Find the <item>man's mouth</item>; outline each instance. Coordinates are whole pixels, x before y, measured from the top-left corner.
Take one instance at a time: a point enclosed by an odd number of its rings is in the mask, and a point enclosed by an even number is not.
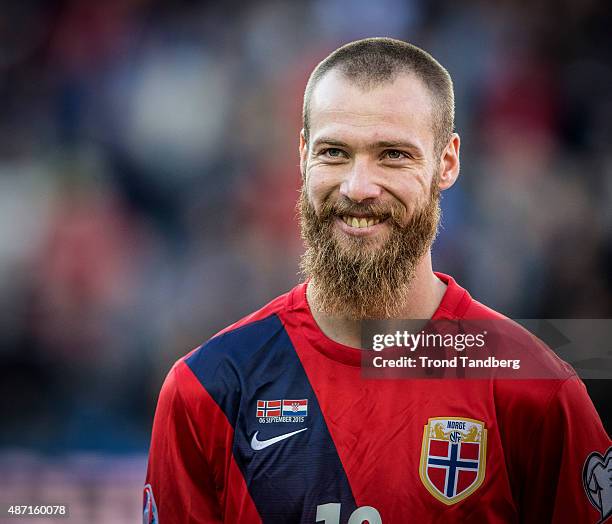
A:
[[[348,215],[343,215],[340,217],[344,223],[354,228],[362,228],[371,227],[380,223],[386,219],[383,217],[359,217]]]

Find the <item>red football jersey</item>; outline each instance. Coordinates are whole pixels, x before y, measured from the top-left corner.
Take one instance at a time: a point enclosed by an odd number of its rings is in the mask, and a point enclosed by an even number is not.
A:
[[[175,364],[162,387],[154,422],[144,500],[145,522],[178,523],[404,524],[410,522],[435,523],[598,523],[610,516],[612,455],[608,437],[582,383],[570,367],[541,345],[537,357],[555,372],[552,379],[368,379],[361,372],[361,351],[332,341],[316,325],[306,299],[305,283],[220,333]],[[502,319],[501,315],[472,299],[450,276],[437,274],[448,286],[434,319]]]

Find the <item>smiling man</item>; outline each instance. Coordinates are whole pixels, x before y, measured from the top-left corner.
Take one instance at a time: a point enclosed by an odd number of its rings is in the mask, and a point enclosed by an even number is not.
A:
[[[144,522],[179,523],[257,523],[394,524],[410,522],[539,523],[586,523],[606,520],[612,506],[610,442],[579,378],[544,345],[517,327],[510,333],[512,347],[526,345],[549,374],[547,379],[423,379],[371,380],[362,375],[361,326],[368,319],[427,319],[454,322],[476,319],[504,322],[504,317],[472,299],[450,276],[433,272],[430,252],[440,219],[439,194],[454,184],[459,174],[459,136],[453,132],[454,108],[452,82],[446,70],[427,53],[403,41],[379,38],[350,43],[331,54],[315,68],[306,87],[300,153],[303,184],[299,204],[301,230],[307,247],[301,263],[307,281],[223,331],[176,363],[163,385],[155,417],[144,501]]]
[[[437,63],[424,61],[420,66],[430,76],[437,74],[438,93],[433,94],[410,64],[414,57],[402,56],[400,48],[395,51],[400,62],[393,70],[393,62],[375,64],[377,60],[367,55],[354,62],[341,62],[342,52],[331,57],[313,73],[306,91],[304,109],[304,129],[300,138],[301,164],[305,182],[300,201],[302,231],[308,247],[302,261],[304,271],[313,279],[307,290],[315,311],[327,312],[333,317],[349,317],[357,320],[370,317],[431,318],[447,287],[432,273],[430,251],[440,217],[439,194],[454,183],[459,173],[459,136],[452,133],[453,111],[452,85],[447,73]]]

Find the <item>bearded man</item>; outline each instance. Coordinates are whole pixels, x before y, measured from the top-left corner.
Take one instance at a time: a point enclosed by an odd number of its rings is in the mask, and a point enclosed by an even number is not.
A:
[[[176,363],[164,382],[155,417],[144,501],[144,522],[179,523],[252,523],[401,524],[409,522],[540,523],[593,523],[609,517],[611,489],[600,481],[612,465],[610,442],[581,382],[570,367],[516,327],[512,342],[529,340],[538,359],[553,375],[545,379],[367,379],[362,373],[361,324],[368,319],[501,320],[505,317],[478,303],[449,276],[432,271],[431,250],[440,218],[440,192],[454,185],[459,173],[460,138],[454,131],[454,103],[451,77],[427,52],[407,43],[383,37],[347,43],[316,66],[306,87],[299,149],[303,184],[298,207],[306,251],[301,262],[307,281],[226,329]]]

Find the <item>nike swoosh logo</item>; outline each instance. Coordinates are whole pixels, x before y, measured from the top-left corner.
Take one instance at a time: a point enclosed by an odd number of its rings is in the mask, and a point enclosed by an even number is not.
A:
[[[309,428],[304,428],[299,430],[285,434],[274,437],[269,439],[260,441],[257,438],[259,431],[256,431],[252,438],[251,443],[251,448],[256,451],[264,449],[276,443],[291,437],[297,434],[307,430]]]

